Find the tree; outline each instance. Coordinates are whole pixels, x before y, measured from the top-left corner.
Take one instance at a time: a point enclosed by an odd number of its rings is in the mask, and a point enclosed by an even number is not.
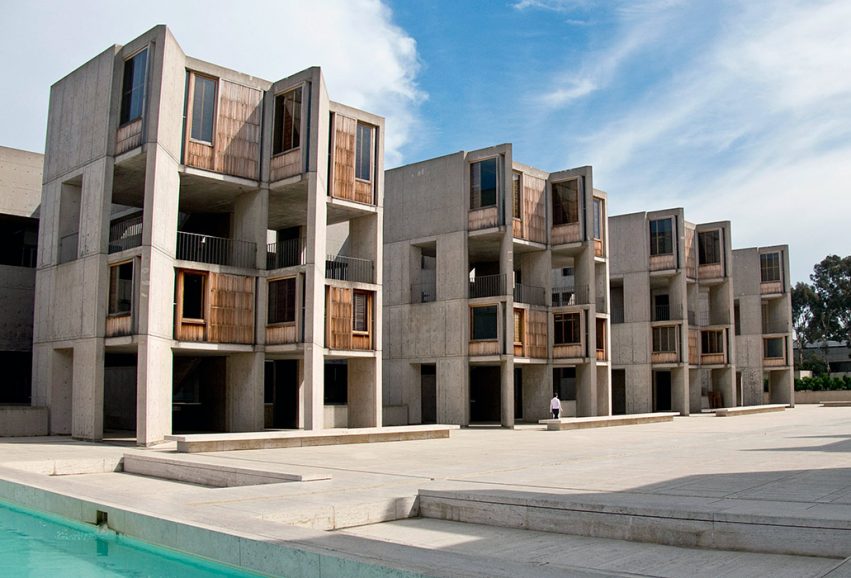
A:
[[[798,367],[802,366],[804,358],[804,348],[808,345],[821,340],[820,330],[814,320],[820,311],[819,300],[811,285],[799,281],[793,288],[791,294],[792,321],[795,341],[799,352]]]
[[[817,299],[817,307],[811,323],[820,327],[821,338],[830,340],[851,342],[851,255],[841,258],[836,255],[828,255],[820,263],[816,264],[810,278],[812,282],[812,289]]]

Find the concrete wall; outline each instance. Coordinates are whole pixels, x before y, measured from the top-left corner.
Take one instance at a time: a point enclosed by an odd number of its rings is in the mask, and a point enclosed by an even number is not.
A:
[[[36,270],[29,268],[0,265],[0,351],[31,351],[33,334],[34,294]]]
[[[38,211],[41,199],[41,195],[44,155],[37,153],[0,146],[0,214],[4,214],[28,217],[38,217]]]
[[[39,407],[0,406],[0,437],[45,436],[48,432],[48,408]]]

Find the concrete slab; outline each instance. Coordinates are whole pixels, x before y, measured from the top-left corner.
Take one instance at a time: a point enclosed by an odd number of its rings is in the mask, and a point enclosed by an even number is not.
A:
[[[821,407],[851,407],[851,401],[820,401],[819,403]]]
[[[681,415],[677,412],[658,412],[654,413],[606,416],[548,419],[539,420],[538,423],[546,425],[548,431],[558,431],[619,426],[635,425],[673,421],[673,417]]]
[[[731,407],[729,408],[720,408],[714,411],[717,417],[722,417],[748,415],[762,413],[780,412],[785,410],[787,406],[783,404],[768,404],[764,405]]]

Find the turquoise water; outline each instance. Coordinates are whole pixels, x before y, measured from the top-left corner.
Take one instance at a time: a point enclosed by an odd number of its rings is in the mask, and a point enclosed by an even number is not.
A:
[[[14,577],[103,577],[107,576],[204,578],[209,577],[246,577],[259,575],[159,547],[106,530],[100,530],[95,527],[20,508],[0,501],[0,574],[3,578]]]

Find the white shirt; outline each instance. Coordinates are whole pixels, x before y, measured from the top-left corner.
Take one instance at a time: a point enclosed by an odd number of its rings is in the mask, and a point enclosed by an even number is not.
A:
[[[554,396],[551,401],[551,410],[561,409],[560,402],[559,398],[556,396]]]

